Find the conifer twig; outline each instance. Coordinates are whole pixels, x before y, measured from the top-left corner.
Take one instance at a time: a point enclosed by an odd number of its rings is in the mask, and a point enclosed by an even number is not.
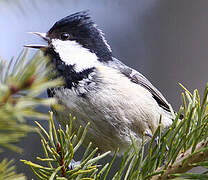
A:
[[[167,169],[164,169],[164,167],[159,168],[156,172],[159,171],[165,170],[163,174],[156,175],[151,178],[151,180],[163,180],[170,179],[176,177],[174,174],[184,173],[190,170],[194,167],[195,167],[194,164],[205,161],[207,158],[208,160],[208,146],[207,148],[208,141],[204,142],[202,142],[197,145],[194,155],[192,152],[191,154],[191,149],[188,150],[185,154],[181,154],[175,162],[174,164],[168,166]]]

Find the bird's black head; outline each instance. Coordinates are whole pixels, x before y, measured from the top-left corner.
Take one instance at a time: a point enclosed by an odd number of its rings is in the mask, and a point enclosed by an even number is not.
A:
[[[75,42],[79,45],[93,53],[97,56],[99,61],[107,61],[112,60],[112,56],[110,47],[107,43],[104,37],[104,34],[98,29],[96,25],[91,19],[87,11],[82,11],[68,16],[56,22],[51,29],[47,32],[46,36],[51,40],[52,40],[52,46],[53,44],[53,40],[59,40],[59,42],[64,42],[62,43],[69,41]]]
[[[112,61],[112,54],[110,46],[106,42],[104,35],[100,29],[98,29],[96,25],[89,16],[88,11],[80,11],[82,12],[75,13],[64,18],[56,22],[52,27],[47,33],[42,33],[34,32],[33,34],[38,35],[48,42],[48,46],[38,45],[26,45],[26,47],[37,48],[44,50],[48,54],[60,61],[62,61],[62,64],[68,65],[73,67],[76,72],[80,72],[89,68],[93,68],[100,63],[104,63]]]
[[[91,19],[87,11],[83,11],[71,15],[64,18],[55,23],[52,28],[48,31],[47,36],[51,39],[59,39],[63,41],[65,41],[70,40],[75,41],[84,47],[88,49],[93,53],[94,53],[98,56],[107,56],[111,55],[111,51],[109,46],[105,41],[103,33],[99,30]],[[107,60],[105,57],[103,60]]]

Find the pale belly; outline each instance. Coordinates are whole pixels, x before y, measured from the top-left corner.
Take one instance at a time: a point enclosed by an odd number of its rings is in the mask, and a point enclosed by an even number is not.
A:
[[[90,125],[88,129],[84,144],[88,145],[89,141],[93,143],[93,147],[99,147],[100,151],[104,152],[109,150],[114,151],[119,147],[121,153],[127,149],[131,143],[131,136],[135,138],[138,145],[141,143],[141,137],[144,132],[149,134],[153,134],[158,124],[160,116],[162,113],[161,108],[157,106],[154,101],[150,102],[145,101],[141,99],[136,104],[134,101],[135,98],[130,97],[126,97],[127,101],[117,95],[110,94],[109,96],[105,93],[97,93],[90,97],[84,98],[76,95],[70,91],[66,92],[64,89],[64,92],[57,92],[57,96],[61,104],[64,105],[64,111],[60,112],[56,116],[57,120],[62,124],[65,125],[69,123],[69,113],[76,117],[76,119],[73,124],[74,129],[78,130],[80,126],[85,127],[89,121]],[[171,124],[172,120],[169,119],[169,117],[163,117],[163,120]],[[165,114],[162,115],[166,116]]]

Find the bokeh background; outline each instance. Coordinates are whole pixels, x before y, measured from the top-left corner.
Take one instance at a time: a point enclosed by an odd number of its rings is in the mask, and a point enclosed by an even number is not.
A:
[[[105,32],[107,39],[113,50],[114,56],[144,74],[163,94],[177,111],[181,103],[181,95],[182,89],[178,84],[180,81],[188,90],[198,89],[201,94],[208,80],[207,76],[208,58],[208,1],[202,0],[133,0],[129,1],[123,0],[58,0],[0,0],[0,55],[3,59],[10,60],[13,56],[17,56],[23,48],[23,44],[42,43],[40,39],[27,33],[33,31],[46,32],[55,22],[63,17],[75,12],[88,9],[92,17],[100,28]],[[17,168],[19,172],[24,172],[30,180],[32,177],[30,170],[18,161],[24,159],[35,161],[35,156],[41,156],[41,150],[38,134],[31,134],[26,138],[19,145],[25,149],[23,154],[18,154],[11,152],[4,153],[0,156],[1,160],[3,157],[14,158],[18,165]],[[47,126],[47,122],[42,121],[41,123]],[[31,54],[36,51],[30,50]],[[34,124],[30,120],[29,124]]]

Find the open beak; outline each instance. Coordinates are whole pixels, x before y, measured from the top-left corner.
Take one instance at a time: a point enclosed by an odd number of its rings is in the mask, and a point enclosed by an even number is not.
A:
[[[44,45],[34,44],[29,45],[31,44],[27,45],[24,45],[24,47],[33,48],[44,50],[46,50],[48,47],[48,45]],[[37,35],[43,39],[44,40],[48,42],[48,44],[50,40],[46,35],[46,33],[32,32],[28,32],[31,34]]]

